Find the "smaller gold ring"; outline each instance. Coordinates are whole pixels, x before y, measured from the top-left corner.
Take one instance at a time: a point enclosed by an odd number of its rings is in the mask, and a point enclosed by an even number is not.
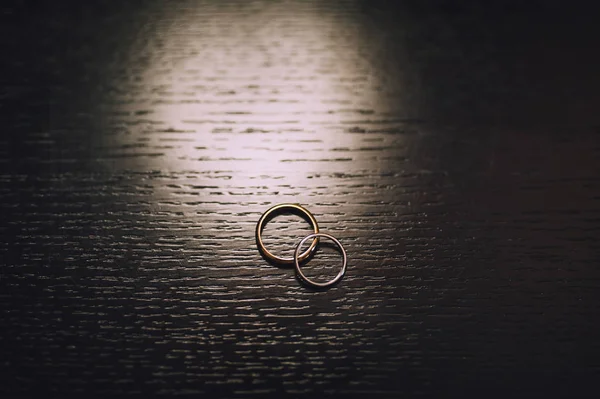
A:
[[[262,240],[262,232],[267,222],[277,215],[289,213],[298,215],[310,223],[313,229],[315,234],[319,233],[318,223],[314,217],[309,211],[298,204],[284,203],[272,207],[265,212],[260,218],[256,227],[256,240],[259,251],[270,261],[280,264],[294,264],[295,260],[295,257],[286,258],[276,256],[266,249]],[[295,256],[300,261],[306,260],[317,247],[319,240],[317,236],[312,242],[308,249],[300,254]]]

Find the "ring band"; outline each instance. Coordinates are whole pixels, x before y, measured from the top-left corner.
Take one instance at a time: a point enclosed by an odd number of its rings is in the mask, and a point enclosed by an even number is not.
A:
[[[315,249],[319,240],[318,238],[314,239],[309,248],[301,254],[295,253],[293,258],[278,257],[266,249],[262,240],[262,231],[267,222],[278,214],[290,213],[299,215],[310,223],[314,231],[314,234],[318,234],[319,230],[317,222],[313,215],[308,210],[297,204],[286,203],[274,206],[266,211],[259,220],[256,229],[256,240],[259,251],[270,261],[281,264],[293,264],[297,260],[302,261],[308,258]],[[306,238],[303,242],[306,242]]]
[[[300,279],[306,284],[315,288],[323,288],[328,287],[338,282],[345,274],[347,266],[347,254],[341,243],[334,237],[328,234],[316,232],[305,237],[300,241],[295,250],[294,255],[294,260],[296,271]],[[304,275],[300,267],[300,263],[302,260],[298,255],[303,244],[311,238],[315,238],[313,244],[317,241],[318,237],[324,237],[333,241],[341,251],[343,256],[343,265],[338,275],[328,282],[323,283],[319,283],[311,280]]]

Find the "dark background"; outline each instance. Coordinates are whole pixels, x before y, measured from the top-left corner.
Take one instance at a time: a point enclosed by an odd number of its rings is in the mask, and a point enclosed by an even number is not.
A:
[[[380,397],[461,395],[569,397],[594,396],[600,369],[598,334],[599,293],[600,141],[599,7],[576,1],[406,1],[90,1],[3,2],[0,6],[0,366],[1,396],[150,393],[239,397],[339,395]],[[299,202],[314,214],[323,230],[343,241],[349,256],[348,273],[339,286],[317,293],[299,285],[292,270],[267,264],[254,244],[254,226],[265,209],[280,202]],[[264,234],[269,247],[287,253],[309,228],[298,218],[283,216],[273,220]],[[335,272],[335,253],[324,252],[306,271],[324,276]]]

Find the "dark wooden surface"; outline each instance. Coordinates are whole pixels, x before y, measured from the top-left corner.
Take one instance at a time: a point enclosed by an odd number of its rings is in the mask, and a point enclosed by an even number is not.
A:
[[[593,393],[600,369],[598,334],[599,294],[600,151],[598,111],[600,107],[597,10],[565,2],[361,2],[130,1],[46,2],[7,2],[0,6],[2,62],[0,80],[0,391],[3,397],[34,395],[163,393],[233,397],[361,395],[372,397],[486,395],[584,396]],[[280,202],[297,202],[312,210],[323,230],[340,238],[349,253],[348,273],[339,286],[317,293],[300,286],[292,270],[266,264],[255,248],[254,229],[261,212]],[[270,248],[287,254],[309,228],[298,218],[282,216],[272,221],[265,233]],[[314,276],[335,273],[336,255],[325,250],[306,269]]]

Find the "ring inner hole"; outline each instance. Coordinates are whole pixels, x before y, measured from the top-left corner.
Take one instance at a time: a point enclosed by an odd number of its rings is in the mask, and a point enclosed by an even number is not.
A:
[[[306,236],[314,232],[312,225],[305,218],[298,214],[286,211],[286,213],[278,213],[266,219],[261,236],[265,248],[273,255],[284,258],[293,258],[295,248],[299,241]],[[311,244],[312,240],[308,240],[305,250]]]
[[[341,270],[343,263],[343,254],[339,247],[333,242],[326,237],[321,237],[316,250],[310,258],[300,264],[302,272],[308,279],[318,283],[325,283],[336,277]],[[300,252],[305,251],[309,246],[312,240],[309,240],[300,247]]]

